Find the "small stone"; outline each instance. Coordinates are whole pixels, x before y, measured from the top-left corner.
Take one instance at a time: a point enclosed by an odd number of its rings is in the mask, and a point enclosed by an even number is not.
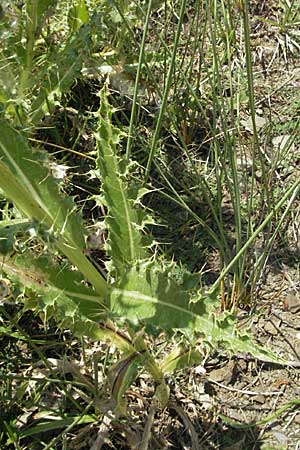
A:
[[[287,295],[284,301],[284,309],[287,311],[289,311],[295,314],[296,313],[300,311],[300,296],[294,293],[291,293]]]
[[[293,422],[300,425],[300,413],[298,413],[294,418]]]
[[[259,180],[261,179],[263,174],[262,170],[256,170],[255,173],[256,178]]]
[[[199,365],[195,367],[194,370],[194,371],[196,375],[205,375],[206,373],[206,369],[201,365]]]
[[[285,446],[289,445],[288,444],[288,439],[286,435],[281,432],[273,431],[273,437],[278,441],[280,445]]]
[[[245,417],[239,412],[236,410],[231,410],[229,415],[230,417],[230,419],[240,422],[244,422],[245,421]]]
[[[248,383],[247,383],[244,381],[239,381],[235,383],[234,386],[236,389],[243,390],[246,388],[248,388]]]
[[[266,118],[260,116],[256,114],[255,117],[255,125],[257,130],[259,130],[265,126],[267,122]],[[253,124],[252,119],[251,117],[247,117],[246,119],[241,121],[241,123],[245,128],[248,131],[252,133],[253,133]]]
[[[221,368],[213,370],[209,373],[209,379],[210,379],[217,382],[222,382],[225,384],[229,384],[232,380],[234,375],[235,363],[232,359],[227,365]]]
[[[210,395],[206,394],[200,394],[198,399],[197,399],[201,404],[202,408],[206,410],[210,410],[214,407],[214,403],[212,398]]]
[[[257,395],[252,397],[253,401],[257,402],[255,403],[264,404],[265,402],[265,396],[260,394]]]
[[[281,319],[276,319],[278,320],[266,320],[264,325],[264,329],[266,333],[273,335],[271,336],[276,336],[278,333],[278,328],[280,327],[281,323]]]

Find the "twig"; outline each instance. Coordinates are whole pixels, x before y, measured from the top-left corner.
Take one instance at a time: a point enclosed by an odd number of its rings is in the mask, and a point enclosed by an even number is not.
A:
[[[148,417],[145,426],[141,442],[138,450],[148,450],[148,447],[151,436],[151,429],[154,421],[154,417],[156,410],[157,406],[156,405],[156,401],[150,406]]]
[[[216,381],[212,379],[208,379],[208,381],[217,385],[227,390],[240,393],[244,395],[261,395],[266,396],[281,395],[284,393],[281,391],[261,392],[257,392],[248,390],[242,390],[235,388],[227,386]]]
[[[294,399],[283,406],[277,410],[272,414],[264,419],[260,420],[260,421],[247,424],[242,424],[237,422],[229,417],[226,416],[222,414],[219,414],[219,416],[223,421],[229,425],[234,428],[241,429],[248,429],[260,426],[267,424],[269,424],[275,420],[276,420],[284,413],[289,409],[295,407],[300,407],[300,400],[296,399]]]
[[[103,418],[101,425],[100,425],[97,437],[92,446],[89,450],[101,450],[107,438],[110,428],[111,420],[112,422],[112,417],[107,416],[109,415],[104,415]]]
[[[198,434],[197,434],[193,425],[189,418],[182,408],[180,406],[173,403],[169,403],[169,408],[174,409],[176,412],[180,417],[184,423],[185,426],[190,432],[192,444],[192,450],[198,450],[199,448]]]
[[[296,368],[300,368],[300,361],[290,361],[292,360],[286,361],[282,360],[277,362],[278,361],[273,361],[259,357],[260,358],[253,357],[248,354],[236,354],[235,357],[237,359],[242,359],[248,361],[258,361],[269,365]]]

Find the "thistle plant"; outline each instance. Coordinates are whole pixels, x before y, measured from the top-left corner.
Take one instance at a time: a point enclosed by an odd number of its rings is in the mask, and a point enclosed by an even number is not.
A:
[[[122,356],[111,368],[108,376],[112,401],[116,409],[123,411],[122,404],[123,395],[141,370],[146,370],[153,378],[156,388],[156,398],[164,408],[168,403],[168,390],[164,376],[178,368],[188,367],[201,362],[204,348],[224,350],[229,353],[246,352],[263,360],[280,361],[279,357],[254,342],[246,329],[238,329],[233,311],[220,311],[219,291],[222,281],[231,268],[243,271],[243,258],[250,245],[279,209],[288,202],[286,212],[299,189],[299,180],[294,183],[257,229],[249,231],[246,244],[239,238],[235,256],[228,260],[216,283],[206,291],[201,288],[201,276],[185,271],[179,278],[176,264],[158,255],[156,244],[147,230],[147,225],[155,223],[155,217],[145,208],[143,200],[152,188],[149,182],[149,174],[159,146],[159,136],[171,86],[172,72],[176,66],[176,47],[171,56],[172,64],[168,72],[161,106],[145,171],[133,159],[131,148],[135,109],[132,113],[129,136],[112,123],[114,110],[109,101],[109,85],[105,83],[99,94],[100,108],[94,115],[97,125],[94,135],[97,158],[92,172],[99,180],[102,189],[92,199],[105,213],[103,225],[108,233],[105,248],[107,259],[105,271],[100,273],[86,256],[86,227],[74,199],[65,197],[56,180],[52,177],[46,152],[29,145],[30,132],[47,114],[51,114],[61,99],[81,72],[84,59],[84,50],[88,48],[97,25],[97,18],[89,18],[84,2],[80,1],[68,13],[70,33],[64,44],[38,73],[40,80],[38,87],[32,87],[29,76],[33,71],[35,43],[42,20],[33,17],[45,17],[56,2],[43,2],[44,7],[38,14],[38,2],[28,2],[26,60],[18,77],[20,84],[18,103],[7,89],[2,92],[3,109],[0,121],[0,187],[3,198],[12,203],[18,213],[13,217],[3,217],[0,226],[1,269],[7,278],[22,287],[25,308],[38,312],[45,320],[54,317],[61,329],[71,329],[76,336],[115,343]],[[180,343],[160,359],[156,359],[149,349],[148,341],[162,331],[171,339],[180,335]],[[24,246],[21,252],[13,252],[13,236],[33,230],[43,246],[43,251],[32,252],[29,247]],[[222,250],[222,245],[229,247],[224,236],[223,223],[219,221],[218,235],[213,229],[210,233]],[[238,208],[238,180],[228,178]],[[186,1],[182,4],[175,45],[178,44]],[[219,181],[220,191],[226,163],[221,160],[222,176]],[[132,175],[136,169],[142,174],[138,183]],[[140,74],[138,70],[135,91],[136,100]],[[126,154],[122,156],[122,147],[127,139]],[[142,47],[139,63],[145,65]],[[232,166],[236,167],[236,156],[232,154]],[[207,196],[213,206],[213,197],[209,191]],[[242,219],[237,216],[237,229]],[[214,214],[218,219],[218,211],[213,210]],[[149,7],[146,24],[151,11]]]
[[[43,153],[29,147],[25,130],[16,130],[5,119],[1,119],[0,160],[1,177],[0,186],[5,197],[12,201],[20,213],[37,230],[37,235],[47,243],[48,254],[34,255],[28,249],[19,254],[12,254],[8,251],[3,257],[2,268],[6,275],[26,288],[25,306],[40,312],[46,319],[54,315],[62,328],[71,328],[75,334],[98,340],[111,340],[124,352],[122,359],[111,370],[111,392],[118,406],[123,394],[142,366],[152,375],[159,389],[161,401],[164,407],[167,401],[167,390],[164,383],[164,374],[178,368],[201,361],[201,353],[197,348],[200,341],[205,346],[220,348],[233,353],[247,352],[264,359],[276,360],[276,356],[269,351],[256,345],[245,331],[238,331],[232,314],[226,312],[218,313],[218,298],[216,291],[212,294],[202,292],[194,275],[186,273],[180,282],[175,275],[175,264],[161,261],[152,250],[154,244],[145,230],[146,224],[153,221],[140,202],[148,190],[140,186],[131,185],[129,175],[133,165],[118,154],[119,143],[123,137],[119,129],[112,124],[112,109],[108,100],[108,89],[105,84],[100,93],[100,110],[96,113],[98,127],[95,137],[98,157],[94,173],[101,182],[101,192],[93,199],[107,209],[104,221],[108,236],[107,245],[108,264],[106,279],[97,271],[84,254],[85,242],[85,228],[73,200],[62,195],[56,182],[49,173],[46,159]],[[157,330],[163,330],[167,335],[180,333],[186,336],[187,347],[176,348],[164,360],[156,361],[149,351],[145,339],[146,335],[156,334]],[[9,230],[17,225],[16,219],[11,219],[10,223],[6,220],[3,228],[2,245],[9,234]],[[55,251],[64,256],[63,262],[58,262]],[[71,266],[75,266],[77,270],[71,270]]]

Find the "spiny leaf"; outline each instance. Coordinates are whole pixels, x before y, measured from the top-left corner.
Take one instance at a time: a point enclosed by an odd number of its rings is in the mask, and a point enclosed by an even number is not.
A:
[[[46,312],[48,307],[59,307],[62,311],[62,315],[66,314],[71,317],[76,315],[87,318],[91,320],[99,320],[106,310],[99,297],[93,289],[83,284],[83,280],[81,275],[78,271],[71,270],[65,265],[58,264],[55,260],[52,255],[35,257],[26,253],[25,254],[11,257],[6,257],[2,263],[2,270],[13,280],[17,281],[26,288],[31,290],[37,293],[35,300],[41,310]]]
[[[135,199],[129,198],[128,191],[125,180],[125,172],[121,167],[121,161],[117,155],[117,147],[121,138],[121,132],[111,123],[112,113],[112,109],[107,100],[107,88],[105,85],[100,93],[99,126],[96,136],[98,155],[96,173],[101,181],[104,200],[108,211],[105,221],[108,230],[110,250],[114,266],[118,275],[122,274],[126,265],[133,265],[137,261],[146,257],[147,254],[140,229],[142,225],[141,220],[141,214],[135,209],[134,204]]]
[[[6,255],[12,252],[14,247],[14,243],[16,238],[19,233],[23,234],[30,227],[30,223],[29,219],[15,219],[11,220],[6,220],[0,221],[0,254]]]
[[[133,267],[127,269],[123,276],[115,285],[112,290],[111,297],[111,309],[113,313],[127,318],[133,321],[146,321],[152,325],[171,330],[175,328],[182,329],[194,329],[202,323],[200,327],[203,333],[212,331],[212,321],[207,319],[211,305],[208,302],[209,299],[203,299],[196,302],[191,302],[191,293],[187,290],[181,289],[171,275],[169,269],[164,269],[157,264],[151,263]],[[215,303],[211,297],[210,301]]]
[[[40,74],[39,78],[43,81],[40,86],[38,95],[32,104],[30,113],[29,122],[36,124],[39,123],[44,116],[52,112],[55,106],[60,104],[61,94],[69,90],[76,79],[80,75],[84,60],[86,60],[91,47],[91,37],[98,26],[97,16],[95,16],[88,25],[82,27],[75,33],[71,35],[67,41],[53,56],[48,62],[45,72]]]
[[[12,200],[19,210],[30,219],[38,222],[51,233],[55,244],[86,277],[92,284],[102,298],[106,298],[107,292],[107,285],[104,279],[83,254],[83,249],[85,244],[83,228],[80,217],[71,198],[65,198],[59,191],[57,182],[50,175],[45,163],[44,155],[40,152],[29,148],[24,135],[13,128],[4,120],[0,120],[0,126],[2,130],[0,137],[0,168],[1,172],[0,187],[8,199]]]
[[[1,263],[1,270],[7,274],[12,281],[17,283],[25,288],[25,293],[28,298],[25,301],[25,308],[43,313],[46,318],[54,317],[62,329],[70,328],[76,336],[87,336],[95,340],[108,341],[115,344],[121,351],[133,352],[134,348],[130,336],[120,330],[110,321],[106,320],[107,314],[106,306],[102,304],[98,294],[85,284],[80,273],[70,269],[65,265],[57,263],[52,255],[33,258],[28,252],[24,254],[5,258]]]
[[[141,326],[141,323],[146,323],[150,332],[153,325],[168,331],[179,329],[185,331],[190,338],[195,340],[200,337],[207,344],[233,353],[240,352],[247,352],[261,359],[278,362],[282,360],[269,350],[254,343],[246,331],[239,331],[236,326],[235,317],[227,312],[218,313],[215,307],[218,303],[217,298],[209,297],[201,298],[199,294],[190,292],[183,289],[168,273],[158,266],[145,265],[130,268],[116,284],[111,293],[111,308],[116,317],[126,318],[133,324]]]
[[[170,268],[166,270],[158,264],[149,262],[151,258],[148,253],[141,231],[143,220],[143,210],[140,216],[136,206],[137,196],[132,195],[132,190],[128,189],[125,181],[126,175],[126,167],[121,159],[117,155],[117,147],[121,138],[121,133],[112,123],[112,109],[107,100],[107,89],[105,85],[100,93],[99,126],[96,137],[98,153],[98,176],[102,183],[103,198],[108,211],[105,221],[108,229],[110,244],[110,251],[116,272],[115,281],[111,291],[111,310],[114,317],[127,320],[140,327],[142,322],[148,325],[149,330],[154,326],[171,331],[175,329],[182,329],[191,336],[197,337],[201,336],[210,346],[222,346],[232,352],[245,351],[266,359],[279,361],[276,355],[254,344],[247,334],[238,332],[232,316],[227,313],[217,315],[215,307],[218,302],[216,297],[208,296],[202,299],[197,292],[186,288],[188,284],[185,279],[185,286],[179,284],[172,276]]]
[[[66,199],[59,193],[59,189],[57,183],[49,174],[49,170],[44,166],[42,153],[29,148],[27,141],[21,132],[18,132],[13,128],[4,120],[0,120],[1,133],[0,138],[0,165],[1,173],[0,186],[6,196],[14,202],[18,208],[30,218],[35,219],[44,224],[48,229],[52,229],[54,233],[64,236],[70,244],[82,249],[84,245],[84,231],[80,221],[79,215],[75,213],[75,206],[71,199]]]

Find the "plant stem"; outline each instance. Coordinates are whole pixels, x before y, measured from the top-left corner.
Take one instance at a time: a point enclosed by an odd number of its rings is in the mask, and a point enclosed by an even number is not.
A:
[[[37,26],[37,22],[38,18],[37,16],[38,12],[38,0],[27,1],[26,9],[27,14],[26,29],[26,40],[27,38],[26,47],[26,55],[25,66],[21,74],[20,79],[19,96],[22,98],[28,86],[28,81],[32,70],[32,66],[34,54],[35,35]]]
[[[264,190],[268,203],[268,208],[271,205],[269,196],[267,179],[264,158],[262,152],[260,148],[259,140],[256,123],[256,115],[255,102],[254,89],[252,60],[251,55],[252,55],[250,43],[250,37],[249,14],[249,7],[248,0],[244,0],[243,5],[243,16],[244,32],[245,48],[246,60],[247,82],[248,88],[249,106],[252,124],[253,132],[253,153],[252,157],[253,165],[253,171],[255,171],[255,151],[257,151],[259,158],[262,173],[262,177],[264,181],[263,186]],[[251,210],[252,206],[253,195],[251,195]]]
[[[156,151],[157,145],[162,124],[163,117],[165,112],[173,74],[174,70],[177,51],[179,42],[186,4],[186,0],[182,0],[178,23],[175,37],[173,50],[169,68],[168,72],[161,104],[157,121],[152,141],[149,155],[144,177],[144,184],[146,184],[149,177],[151,165]]]
[[[134,124],[136,109],[137,103],[138,89],[141,71],[143,65],[145,48],[145,44],[147,33],[149,23],[153,0],[149,0],[148,8],[146,18],[140,50],[137,71],[136,75],[134,93],[132,103],[132,109],[131,113],[130,120],[128,135],[126,150],[126,160],[128,161],[130,157],[132,139]]]
[[[143,352],[145,356],[144,361],[144,363],[145,367],[154,379],[157,384],[161,384],[162,383],[164,378],[163,373],[153,357],[149,351],[147,345],[144,340],[142,336],[138,336],[135,341],[134,348],[135,346],[136,351],[141,352]]]
[[[154,401],[152,405],[150,407],[146,423],[144,429],[142,437],[142,439],[138,448],[138,450],[148,450],[148,448],[151,436],[151,429],[153,425],[155,413],[157,408],[155,401]]]
[[[60,241],[57,246],[69,259],[71,263],[75,265],[78,269],[86,278],[92,285],[101,298],[107,305],[108,285],[104,278],[97,270],[82,252],[79,248],[75,248],[70,245],[64,241]]]

